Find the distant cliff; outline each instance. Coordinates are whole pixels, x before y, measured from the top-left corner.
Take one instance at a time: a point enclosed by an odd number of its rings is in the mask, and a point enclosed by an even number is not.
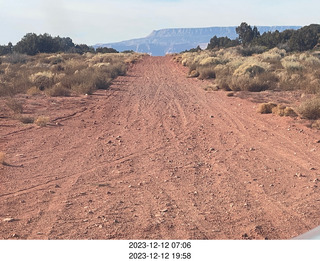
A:
[[[233,27],[219,27],[197,28],[182,28],[170,29],[154,30],[151,34],[144,38],[135,39],[114,43],[98,44],[93,47],[106,47],[113,48],[119,51],[132,50],[137,52],[148,53],[155,56],[162,56],[168,53],[178,53],[185,50],[197,47],[198,45],[205,49],[210,40],[215,35],[219,37],[226,36],[234,40],[237,36],[236,31],[236,26]],[[273,31],[277,30],[281,32],[287,29],[299,29],[301,26],[257,26],[261,34],[268,31]]]

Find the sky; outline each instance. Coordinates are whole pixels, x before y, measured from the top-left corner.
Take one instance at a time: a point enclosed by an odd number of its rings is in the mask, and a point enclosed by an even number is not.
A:
[[[243,21],[251,25],[264,25],[268,26],[277,25],[298,25],[302,26],[314,23],[320,24],[320,18],[319,14],[320,0],[244,0],[240,1],[232,0],[110,0],[0,0],[0,44],[11,42],[15,44],[27,33],[35,33],[39,34],[48,33],[54,36],[71,37],[74,43],[84,43],[90,45],[101,43],[109,43],[148,36],[153,30],[169,28],[187,28],[219,26],[239,26]]]

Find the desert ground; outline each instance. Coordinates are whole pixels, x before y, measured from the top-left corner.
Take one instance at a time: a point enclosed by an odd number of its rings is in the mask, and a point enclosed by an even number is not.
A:
[[[258,101],[268,96],[248,96],[243,92],[228,98],[224,91],[206,92],[207,81],[186,77],[188,70],[168,57],[146,57],[131,67],[126,76],[118,77],[108,90],[99,90],[92,95],[84,95],[69,97],[53,97],[20,95],[16,98],[24,101],[25,113],[46,115],[50,119],[44,127],[23,123],[0,114],[0,150],[6,153],[5,164],[0,165],[0,239],[265,239],[290,239],[320,225],[320,131],[309,128],[304,120],[257,113]],[[277,95],[278,99],[294,102],[294,97],[281,93],[266,92],[269,96]]]

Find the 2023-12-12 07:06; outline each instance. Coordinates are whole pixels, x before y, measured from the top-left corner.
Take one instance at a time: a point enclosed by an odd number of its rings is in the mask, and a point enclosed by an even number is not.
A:
[[[140,241],[132,241],[130,242],[129,243],[129,248],[134,249],[149,249],[147,248],[154,249],[189,249],[193,246],[192,245],[190,241],[181,241],[183,242],[175,241],[166,241],[160,242],[156,241],[152,242]]]

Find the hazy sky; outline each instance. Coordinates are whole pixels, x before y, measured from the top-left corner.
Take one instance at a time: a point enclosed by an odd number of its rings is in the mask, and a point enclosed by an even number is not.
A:
[[[308,25],[312,23],[320,23],[319,13],[320,5],[320,0],[246,0],[240,1],[230,0],[103,0],[0,0],[0,44],[6,44],[10,41],[16,44],[26,33],[33,32],[38,34],[47,32],[53,36],[70,36],[75,43],[84,43],[89,44],[113,42],[135,38],[145,37],[154,30],[166,28],[187,27],[234,26],[244,21],[252,25]]]

